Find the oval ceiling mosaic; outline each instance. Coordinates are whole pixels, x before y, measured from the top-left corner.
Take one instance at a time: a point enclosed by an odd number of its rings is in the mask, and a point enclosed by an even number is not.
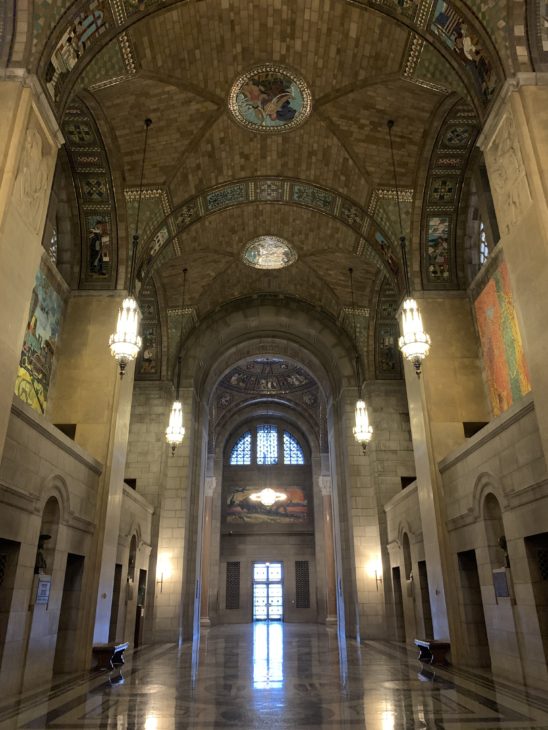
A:
[[[238,77],[231,87],[229,98],[229,108],[238,123],[248,129],[264,133],[274,133],[290,130],[302,124],[311,112],[311,94],[304,80],[297,74],[282,66],[271,64],[264,64],[255,67]]]
[[[285,239],[270,235],[264,235],[253,239],[247,243],[243,251],[242,256],[243,262],[252,267],[260,269],[272,270],[284,268],[294,263],[297,259],[297,253]]]

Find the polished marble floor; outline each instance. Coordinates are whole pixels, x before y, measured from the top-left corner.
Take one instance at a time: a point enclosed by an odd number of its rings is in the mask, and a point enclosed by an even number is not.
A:
[[[414,650],[391,642],[338,643],[336,631],[322,626],[271,623],[216,627],[203,636],[199,646],[156,645],[142,648],[129,655],[120,680],[99,672],[67,678],[57,678],[50,686],[10,700],[0,695],[0,729],[33,728],[124,730],[162,730],[226,728],[270,730],[361,728],[372,730],[400,730],[410,728],[440,728],[482,730],[534,728],[548,730],[548,692],[527,689],[508,681],[494,680],[488,672],[451,668],[434,670],[418,662]]]

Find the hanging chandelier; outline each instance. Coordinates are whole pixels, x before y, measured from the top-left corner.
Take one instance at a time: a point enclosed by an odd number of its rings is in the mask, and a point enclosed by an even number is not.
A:
[[[402,257],[405,287],[405,297],[402,304],[401,329],[402,333],[398,341],[399,348],[405,358],[412,363],[417,376],[421,376],[421,363],[429,353],[431,341],[430,336],[425,332],[419,308],[415,299],[411,297],[406,245],[406,240],[403,230],[399,192],[392,137],[393,120],[388,120],[387,124],[395,185],[400,229],[400,242]]]
[[[357,341],[357,330],[355,312],[354,294],[353,285],[353,268],[348,268],[349,272],[354,330],[354,343],[356,350],[356,356],[355,360],[356,366],[355,370],[356,374],[356,383],[359,396],[355,408],[355,425],[353,429],[353,434],[355,439],[362,447],[363,451],[365,455],[367,445],[371,440],[373,433],[373,429],[370,423],[366,404],[362,396],[362,383],[360,362],[360,358]]]
[[[183,423],[183,414],[182,403],[180,399],[180,384],[182,356],[181,352],[182,346],[185,296],[187,268],[183,268],[183,275],[182,299],[181,324],[179,343],[179,352],[177,360],[177,373],[176,396],[171,409],[168,426],[165,432],[165,437],[166,441],[171,447],[172,455],[175,454],[176,447],[182,443],[185,433],[185,429]]]
[[[136,257],[139,238],[138,232],[144,169],[148,135],[148,130],[152,122],[148,117],[144,122],[145,126],[145,132],[140,180],[135,232],[133,236],[128,287],[128,295],[123,301],[118,314],[116,330],[110,337],[109,344],[111,353],[118,363],[121,378],[124,375],[127,365],[136,358],[141,348],[142,342],[140,334],[141,312],[134,294]]]

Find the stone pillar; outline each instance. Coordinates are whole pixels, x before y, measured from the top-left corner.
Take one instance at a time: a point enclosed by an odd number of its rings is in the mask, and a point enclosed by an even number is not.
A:
[[[4,323],[0,331],[0,455],[3,450],[15,384],[34,283],[42,251],[42,238],[58,148],[63,141],[60,131],[35,77],[22,77],[0,81],[0,308]]]
[[[129,365],[122,380],[118,373],[118,367],[109,351],[108,338],[115,328],[118,309],[123,293],[89,292],[75,292],[68,301],[59,346],[49,404],[49,416],[54,423],[76,423],[75,441],[103,464],[95,515],[96,527],[93,550],[88,562],[86,577],[86,593],[90,598],[85,607],[90,634],[89,643],[82,651],[90,651],[92,630],[94,643],[106,642],[108,638],[116,557],[118,541],[133,385],[134,364]]]
[[[447,292],[442,295],[436,292],[417,297],[426,331],[430,334],[432,342],[430,354],[423,363],[422,375],[418,378],[412,365],[406,361],[404,366],[418,489],[418,494],[430,591],[434,638],[443,639],[451,638],[454,659],[459,652],[457,605],[450,592],[456,586],[453,562],[449,551],[442,494],[441,477],[438,466],[440,460],[464,441],[463,421],[483,422],[489,420],[477,342],[468,298],[464,292]]]
[[[501,237],[500,242],[510,278],[515,308],[531,382],[545,459],[548,460],[548,370],[546,366],[548,355],[548,341],[546,335],[546,323],[548,319],[548,301],[546,295],[548,270],[548,74],[525,73],[507,81],[478,141],[479,146],[483,150],[488,173]]]
[[[325,561],[326,595],[326,625],[332,625],[337,624],[336,582],[333,531],[332,486],[331,476],[319,476],[319,486],[322,496],[324,539]]]
[[[216,477],[212,476],[205,477],[204,492],[203,525],[202,536],[201,571],[201,592],[200,615],[200,625],[208,628],[211,624],[209,616],[209,573],[211,554],[211,527],[213,496],[216,488]]]

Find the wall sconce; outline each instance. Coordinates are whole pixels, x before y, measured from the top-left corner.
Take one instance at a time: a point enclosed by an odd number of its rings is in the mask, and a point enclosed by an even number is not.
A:
[[[171,566],[170,557],[167,555],[163,555],[158,558],[157,563],[156,572],[156,576],[160,575],[160,577],[156,582],[160,587],[160,593],[164,592],[163,591],[163,585],[164,579],[168,580],[171,575]]]
[[[368,575],[371,579],[375,579],[376,586],[376,590],[379,591],[379,584],[382,585],[383,581],[383,568],[381,558],[371,560],[368,564],[366,569]]]

